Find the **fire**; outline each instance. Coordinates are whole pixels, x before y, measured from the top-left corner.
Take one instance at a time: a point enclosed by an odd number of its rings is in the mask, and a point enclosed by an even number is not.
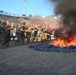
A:
[[[76,46],[76,35],[72,35],[70,38],[66,39],[66,40],[61,38],[57,38],[57,39],[53,41],[53,45],[61,47],[64,46],[70,46],[71,45]]]

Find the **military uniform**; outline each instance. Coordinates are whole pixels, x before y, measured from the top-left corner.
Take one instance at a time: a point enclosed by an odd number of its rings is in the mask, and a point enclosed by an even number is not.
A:
[[[7,46],[9,46],[10,36],[10,25],[6,25],[5,27],[6,33],[4,38],[3,45],[7,44]]]

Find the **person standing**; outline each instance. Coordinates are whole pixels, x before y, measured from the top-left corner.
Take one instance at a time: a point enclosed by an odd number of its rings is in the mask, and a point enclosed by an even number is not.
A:
[[[3,45],[9,46],[10,36],[10,28],[11,28],[9,24],[7,22],[5,26],[6,34],[4,38],[4,39],[2,46]]]
[[[34,30],[34,36],[32,40],[32,42],[36,39],[37,42],[38,40],[37,36],[38,32],[38,29],[36,27]]]
[[[16,35],[16,27],[14,25],[13,30],[13,34],[12,32],[13,36],[13,40],[15,41]]]
[[[21,44],[25,45],[24,44],[25,40],[25,31],[23,27],[21,27]]]
[[[30,44],[31,33],[28,29],[26,33],[27,40],[27,44]]]

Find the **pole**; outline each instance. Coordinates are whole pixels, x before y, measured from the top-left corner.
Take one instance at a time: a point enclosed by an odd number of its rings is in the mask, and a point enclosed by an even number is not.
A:
[[[24,8],[24,13],[26,17],[26,0],[24,0],[24,5],[25,3]]]

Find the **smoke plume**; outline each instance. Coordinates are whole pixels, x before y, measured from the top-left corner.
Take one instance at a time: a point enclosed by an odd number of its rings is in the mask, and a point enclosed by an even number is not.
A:
[[[63,18],[63,28],[62,28],[54,34],[56,34],[56,36],[65,38],[66,36],[66,38],[71,37],[72,34],[75,34],[76,36],[76,0],[50,0],[56,3],[55,10],[55,14],[57,15],[61,15]],[[57,35],[58,34],[60,35]]]

